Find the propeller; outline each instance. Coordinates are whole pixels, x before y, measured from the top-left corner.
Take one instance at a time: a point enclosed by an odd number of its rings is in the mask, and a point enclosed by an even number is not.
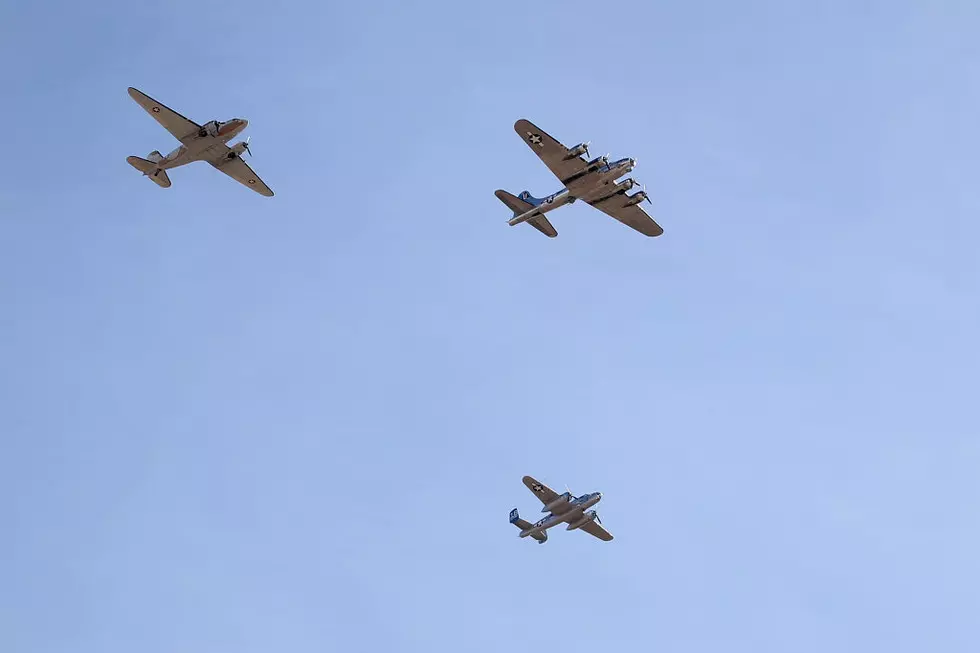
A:
[[[243,149],[246,152],[251,156],[252,156],[252,154],[249,148],[249,146],[250,136],[249,136],[244,143]]]
[[[601,525],[601,523],[602,523],[598,513],[596,511],[595,516],[595,521]]]
[[[652,202],[649,197],[646,191],[646,185],[644,184],[643,183],[641,191],[644,195],[644,199],[652,205]]]
[[[589,146],[590,144],[591,146],[591,141],[590,141],[583,144],[585,152],[586,158],[590,157]]]

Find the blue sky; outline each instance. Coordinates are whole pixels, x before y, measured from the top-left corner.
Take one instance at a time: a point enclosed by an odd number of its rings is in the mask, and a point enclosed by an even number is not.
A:
[[[592,1],[490,3],[6,3],[0,10],[0,114],[6,127],[0,164],[0,439],[0,650],[22,653],[124,653],[519,650],[704,652],[975,651],[980,595],[979,263],[977,153],[980,149],[980,7],[974,2],[623,2],[610,12]],[[549,193],[559,185],[511,130],[519,116],[532,119],[568,145],[592,139],[594,153],[636,157],[665,236],[648,240],[583,205],[555,214],[558,240],[508,225],[494,188]],[[132,84],[197,121],[248,117],[254,168],[277,193],[260,198],[201,163],[173,171],[169,191],[143,180],[124,159],[177,144],[125,94]],[[559,488],[605,493],[599,508],[614,543],[557,531],[545,547],[518,538],[506,515],[513,506],[532,518],[537,504],[519,481],[528,472]]]

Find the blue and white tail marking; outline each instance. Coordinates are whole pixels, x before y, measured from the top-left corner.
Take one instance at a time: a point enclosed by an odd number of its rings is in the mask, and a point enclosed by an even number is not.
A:
[[[509,521],[521,530],[520,537],[525,537],[530,536],[541,544],[547,541],[548,537],[547,532],[543,530],[531,532],[533,525],[520,517],[517,507],[510,512]]]
[[[533,227],[552,239],[557,236],[557,231],[542,213],[533,213],[536,208],[546,202],[547,198],[543,199],[534,198],[526,189],[517,196],[501,189],[495,190],[495,196],[509,208],[513,211],[512,225],[517,224],[516,218],[532,213],[526,220]]]

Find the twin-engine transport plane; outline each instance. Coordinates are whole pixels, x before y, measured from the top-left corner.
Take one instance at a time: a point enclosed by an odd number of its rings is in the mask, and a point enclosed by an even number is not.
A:
[[[558,233],[544,214],[579,199],[645,235],[653,237],[661,235],[664,230],[639,206],[642,201],[650,201],[644,189],[632,195],[625,194],[637,184],[631,177],[620,183],[615,181],[632,171],[636,164],[635,159],[627,158],[609,163],[608,155],[587,160],[580,155],[589,156],[588,143],[580,144],[570,149],[527,120],[522,119],[515,122],[514,129],[562,183],[566,188],[543,199],[533,198],[527,190],[516,197],[504,190],[496,190],[495,195],[515,213],[509,224],[513,226],[526,222],[549,237],[556,237]]]
[[[603,496],[598,492],[585,494],[575,498],[569,490],[560,495],[548,487],[529,476],[523,476],[523,482],[544,504],[542,511],[550,514],[533,524],[521,519],[516,508],[511,511],[509,521],[521,530],[520,538],[530,536],[542,544],[548,540],[547,529],[562,523],[568,523],[566,530],[582,530],[604,541],[611,541],[614,537],[601,526],[601,522],[596,511],[587,509],[598,503]]]
[[[239,134],[248,126],[248,120],[236,118],[223,122],[214,120],[200,126],[134,88],[129,87],[128,94],[159,123],[181,142],[180,146],[165,157],[158,151],[151,152],[145,159],[134,156],[127,157],[128,163],[148,177],[159,186],[166,188],[172,186],[166,170],[202,160],[263,196],[273,196],[273,192],[251,169],[242,159],[243,152],[250,153],[247,140],[228,147],[226,143]]]

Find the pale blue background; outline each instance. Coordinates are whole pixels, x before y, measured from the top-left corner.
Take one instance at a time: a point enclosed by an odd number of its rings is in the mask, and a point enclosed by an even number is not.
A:
[[[0,524],[0,649],[5,653],[290,653],[340,651],[976,652],[980,611],[980,451],[978,443],[980,7],[976,2],[621,2],[553,2],[325,3],[5,3],[0,11],[0,240]],[[547,194],[559,186],[511,129],[518,117],[529,117],[569,145],[592,139],[594,155],[635,156],[666,235],[648,240],[581,204],[555,214],[558,240],[508,225],[494,188]],[[247,117],[256,170],[278,194],[266,200],[199,163],[175,171],[171,190],[155,188],[124,161],[177,143],[125,95],[132,84],[198,121]],[[506,514],[514,506],[533,519],[539,506],[519,482],[525,472],[579,493],[602,490],[601,516],[617,539],[609,544],[558,530],[545,547],[519,539]]]

